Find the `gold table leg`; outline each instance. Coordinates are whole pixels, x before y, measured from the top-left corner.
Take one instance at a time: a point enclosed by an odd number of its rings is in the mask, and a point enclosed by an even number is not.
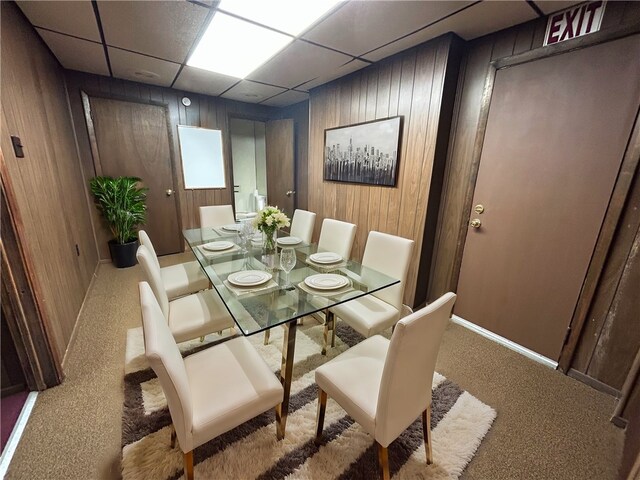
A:
[[[424,412],[423,410],[422,416],[423,432],[426,454],[427,464],[432,464],[433,462],[432,448],[431,433],[431,406],[430,404]]]
[[[282,354],[282,361],[280,373],[280,379],[284,389],[284,394],[282,403],[276,409],[276,416],[277,438],[280,440],[284,438],[288,411],[292,377],[295,346],[295,341],[297,326],[296,320],[284,324],[284,336]]]

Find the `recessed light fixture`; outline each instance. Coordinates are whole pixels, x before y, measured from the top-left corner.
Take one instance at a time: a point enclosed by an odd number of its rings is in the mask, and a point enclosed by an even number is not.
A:
[[[334,0],[315,0],[311,1],[293,0],[223,0],[218,8],[222,10],[276,29],[294,36],[298,35],[341,1]]]
[[[205,32],[187,63],[187,65],[238,78],[245,77],[293,40],[293,38],[219,12],[216,12]]]

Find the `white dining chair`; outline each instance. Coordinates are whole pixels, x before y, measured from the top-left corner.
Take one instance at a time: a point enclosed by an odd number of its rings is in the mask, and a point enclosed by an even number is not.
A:
[[[150,238],[144,230],[140,230],[138,233],[140,244],[145,246],[150,252],[155,263],[160,270],[162,283],[169,299],[170,300],[209,288],[209,280],[198,261],[192,261],[164,267],[161,267],[156,253]]]
[[[279,380],[245,337],[238,337],[190,355],[183,359],[167,325],[162,311],[148,282],[139,282],[145,349],[145,355],[157,377],[166,398],[172,422],[171,445],[173,449],[176,436],[184,457],[184,469],[187,480],[193,480],[193,450],[203,444],[280,404],[283,399],[284,390]]]
[[[335,317],[339,317],[356,331],[365,337],[370,337],[396,324],[403,311],[403,300],[406,278],[412,256],[415,241],[381,232],[371,231],[368,237],[362,261],[363,266],[399,280],[400,283],[330,308],[326,314],[323,354],[326,354],[328,331],[332,329],[332,347],[335,343]],[[368,275],[365,268],[363,275]]]
[[[229,328],[233,328],[235,324],[224,304],[215,290],[206,290],[169,301],[167,294],[162,282],[160,270],[154,261],[152,255],[144,245],[139,245],[136,255],[157,300],[171,332],[178,343],[200,337],[202,341],[206,335]]]
[[[303,243],[309,244],[311,243],[315,224],[316,214],[305,210],[297,209],[294,212],[291,222],[290,235],[301,239]]]
[[[318,250],[332,252],[338,254],[346,260],[350,258],[352,248],[355,237],[356,229],[356,225],[345,222],[327,218],[323,220],[318,245]]]
[[[209,227],[219,227],[236,223],[232,205],[215,205],[213,206],[203,206],[199,207],[200,219],[200,228]]]
[[[431,419],[432,383],[437,357],[443,334],[450,318],[456,295],[449,292],[431,304],[399,321],[389,341],[380,335],[373,336],[354,346],[316,369],[315,378],[319,391],[317,418],[316,444],[321,440],[327,398],[331,397],[374,438],[378,448],[378,457],[383,480],[390,478],[387,447],[422,414],[423,430],[427,464],[432,464]]]

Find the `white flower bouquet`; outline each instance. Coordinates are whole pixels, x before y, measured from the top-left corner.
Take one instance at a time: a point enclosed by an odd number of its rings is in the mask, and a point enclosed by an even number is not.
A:
[[[290,226],[290,220],[285,213],[281,212],[277,207],[267,206],[265,208],[258,212],[253,221],[255,227],[265,235],[265,250],[268,252],[275,252],[275,240],[274,235],[277,230],[281,228]]]

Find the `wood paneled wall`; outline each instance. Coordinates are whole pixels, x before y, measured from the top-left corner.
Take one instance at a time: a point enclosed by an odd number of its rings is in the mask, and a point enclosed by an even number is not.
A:
[[[170,125],[170,140],[173,151],[174,168],[173,169],[175,189],[178,193],[181,229],[199,227],[199,206],[233,203],[233,187],[231,153],[231,145],[228,125],[230,116],[260,120],[275,118],[277,109],[270,107],[227,100],[217,97],[213,97],[133,82],[67,70],[66,75],[75,129],[78,139],[81,159],[84,169],[86,182],[96,174],[90,147],[81,97],[81,90],[92,96],[98,96],[134,102],[148,103],[153,102],[167,105]],[[185,125],[222,130],[226,180],[227,188],[221,189],[185,190],[184,185],[177,129],[177,125]],[[107,242],[110,238],[110,234],[102,222],[96,209],[92,207],[92,214],[96,225],[100,258],[106,260],[110,259]],[[191,98],[191,106],[185,107],[181,102],[183,95]]]
[[[452,123],[447,165],[444,177],[443,196],[440,210],[433,265],[428,297],[431,301],[450,289],[456,291],[461,257],[463,251],[471,205],[468,199],[475,186],[473,151],[477,133],[484,85],[490,61],[542,47],[546,26],[546,18],[541,18],[473,41],[468,43],[459,76],[454,119]],[[599,307],[597,316],[589,316],[590,323],[585,329],[573,368],[594,377],[609,386],[618,389],[624,380],[638,343],[637,336],[623,334],[632,328],[638,317],[629,316],[627,311],[618,313],[613,298],[618,290],[617,301],[625,305],[636,305],[631,289],[621,290],[615,288],[625,269],[638,268],[629,263],[632,242],[636,232],[633,227],[628,231],[620,232],[612,248],[602,281],[608,284],[605,290],[608,300],[596,298],[593,304]],[[601,30],[620,28],[640,21],[640,2],[608,2]],[[631,279],[632,273],[626,273]]]
[[[21,243],[33,266],[35,277],[37,298],[56,359],[61,362],[70,341],[82,303],[96,267],[98,259],[86,197],[85,184],[80,168],[66,94],[63,70],[17,7],[13,2],[1,2],[2,150],[4,158],[3,181],[11,185],[15,203],[10,205],[20,219]],[[11,143],[10,135],[20,136],[24,148],[24,158],[16,158]]]
[[[416,242],[413,261],[408,274],[404,302],[412,307],[422,292],[416,293],[420,254],[423,250],[426,220],[435,224],[436,216],[426,219],[429,200],[438,201],[430,196],[434,184],[442,180],[432,176],[438,169],[437,161],[445,162],[436,155],[436,144],[443,127],[441,116],[447,114],[442,110],[447,68],[457,69],[456,59],[451,53],[457,37],[447,35],[379,62],[349,76],[312,90],[310,100],[309,168],[309,209],[318,214],[315,235],[317,240],[323,218],[333,218],[357,224],[357,233],[352,252],[352,258],[361,259],[369,231],[376,230],[412,239]],[[397,115],[404,117],[400,152],[398,182],[395,188],[327,182],[323,181],[324,129],[378,119]],[[448,135],[449,127],[448,122],[444,131]]]
[[[281,108],[277,114],[280,119],[290,118],[294,120],[295,151],[296,179],[296,208],[308,210],[308,194],[309,190],[308,177],[308,157],[309,135],[309,101],[304,101],[287,107]]]

